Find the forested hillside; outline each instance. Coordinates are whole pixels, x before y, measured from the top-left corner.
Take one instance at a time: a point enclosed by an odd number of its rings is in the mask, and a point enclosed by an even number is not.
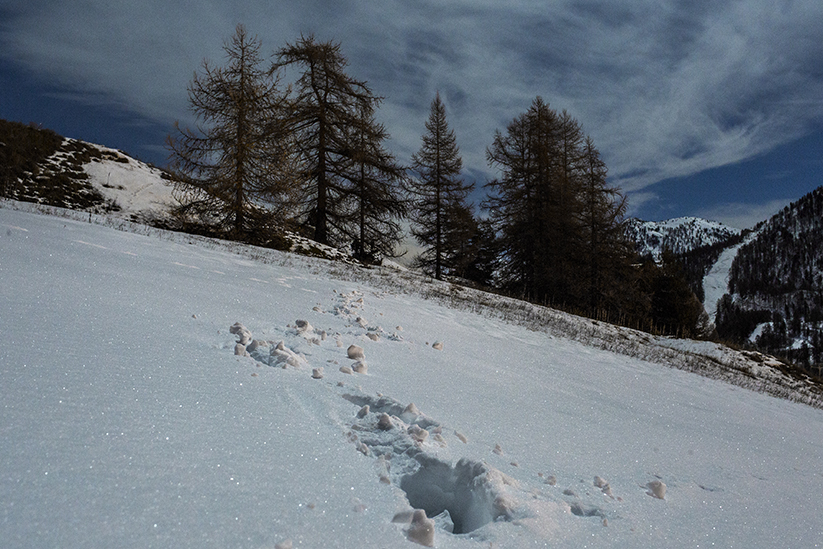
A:
[[[724,297],[718,310],[717,327],[720,335],[739,342],[752,341],[760,348],[784,356],[805,366],[818,365],[823,361],[823,186],[805,196],[756,228],[760,232],[756,238],[741,248],[732,265],[729,286],[730,296]]]
[[[682,217],[658,222],[654,221],[643,221],[636,218],[628,219],[625,224],[627,235],[635,245],[638,254],[643,258],[652,259],[659,264],[663,263],[664,257],[676,263],[689,286],[700,301],[704,301],[703,279],[717,260],[723,250],[738,243],[742,236],[741,231],[718,222],[694,217]],[[670,255],[664,256],[667,251]]]

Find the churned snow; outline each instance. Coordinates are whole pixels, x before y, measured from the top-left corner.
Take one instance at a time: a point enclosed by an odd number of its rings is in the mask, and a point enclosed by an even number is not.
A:
[[[684,355],[709,365],[731,361],[729,351],[712,344],[657,338],[551,312],[555,328],[499,315],[459,297],[465,291],[388,270],[353,271],[351,266],[131,226],[124,232],[74,218],[40,215],[6,202],[0,209],[0,361],[1,415],[0,538],[3,547],[164,548],[434,547],[447,548],[597,547],[817,547],[823,539],[823,437],[823,411],[674,368]],[[449,299],[427,298],[427,291],[443,292]],[[353,365],[368,360],[368,370],[358,374]]]

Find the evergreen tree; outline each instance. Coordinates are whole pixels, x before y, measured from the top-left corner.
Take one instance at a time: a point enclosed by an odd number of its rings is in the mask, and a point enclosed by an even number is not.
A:
[[[354,241],[361,255],[365,254],[367,245],[374,251],[388,252],[400,236],[399,228],[391,222],[391,217],[402,215],[403,207],[396,188],[403,171],[382,147],[382,143],[388,136],[383,127],[375,122],[373,115],[380,101],[365,84],[347,75],[345,71],[348,64],[337,43],[316,41],[312,35],[280,49],[273,71],[283,67],[297,67],[303,70],[296,82],[288,128],[294,136],[301,163],[299,178],[302,182],[302,194],[299,201],[300,215],[306,224],[312,226],[314,240],[324,244],[343,245]]]
[[[545,299],[548,293],[547,289],[550,266],[556,252],[551,248],[549,198],[552,192],[552,166],[556,153],[557,115],[538,97],[527,112],[514,119],[507,127],[506,135],[497,130],[492,146],[486,152],[488,164],[501,170],[503,176],[486,184],[491,191],[488,198],[481,206],[486,209],[499,235],[499,280],[503,288],[530,299]]]
[[[491,192],[484,205],[499,235],[500,261],[497,272],[504,288],[530,299],[566,307],[591,314],[600,313],[616,318],[636,309],[630,302],[635,296],[628,290],[636,285],[637,272],[631,266],[633,253],[623,228],[625,200],[618,190],[607,185],[607,169],[591,138],[585,135],[579,123],[565,111],[557,114],[538,96],[528,110],[509,123],[505,134],[498,131],[486,154],[490,165],[500,169],[501,177],[486,184]],[[639,309],[650,310],[650,305]]]
[[[396,257],[395,246],[402,238],[402,230],[397,220],[405,216],[407,211],[407,204],[399,198],[400,188],[405,178],[405,171],[382,145],[382,141],[388,137],[384,127],[373,120],[371,111],[365,103],[361,107],[361,115],[365,120],[353,129],[357,132],[352,139],[358,144],[354,152],[351,174],[346,176],[350,180],[352,196],[354,200],[354,223],[345,223],[344,229],[354,242],[354,254],[357,259],[366,262],[374,262],[378,256]],[[370,134],[363,133],[363,127],[372,130]],[[349,232],[350,227],[355,229],[354,236]]]
[[[234,36],[224,46],[228,62],[225,67],[214,67],[204,60],[202,75],[195,74],[189,86],[189,99],[192,110],[198,118],[197,130],[182,129],[177,124],[178,136],[167,138],[167,145],[171,152],[170,166],[175,176],[175,195],[181,203],[179,213],[194,216],[199,222],[210,221],[221,231],[229,231],[234,238],[246,238],[271,222],[270,205],[287,202],[289,191],[286,166],[291,154],[280,121],[286,97],[279,89],[277,78],[261,69],[260,42],[256,37],[250,37],[242,25],[238,25]]]
[[[509,124],[505,135],[498,131],[486,155],[490,165],[501,169],[502,177],[486,184],[492,192],[483,206],[487,209],[499,232],[502,257],[500,273],[504,287],[527,298],[559,304],[573,305],[576,299],[572,292],[575,270],[572,261],[578,258],[573,252],[579,248],[579,232],[576,226],[575,212],[579,211],[578,174],[575,166],[577,153],[568,149],[576,139],[572,121],[560,116],[538,96],[528,110]]]
[[[430,116],[425,125],[426,132],[422,137],[423,143],[419,151],[412,155],[412,169],[417,172],[419,178],[409,183],[413,198],[412,233],[424,251],[417,257],[417,265],[440,280],[445,273],[455,274],[468,263],[465,245],[471,237],[473,220],[470,207],[464,202],[474,184],[466,184],[461,179],[462,161],[454,132],[447,123],[445,108],[438,93],[431,104]]]
[[[665,333],[672,334],[682,337],[708,336],[705,332],[709,323],[708,317],[696,296],[687,283],[678,262],[670,251],[665,250],[663,254],[663,262],[653,283],[652,314],[655,326]]]
[[[625,289],[631,280],[630,263],[633,254],[632,245],[625,236],[623,219],[626,209],[626,199],[617,188],[609,187],[606,180],[607,168],[591,138],[587,136],[583,142],[581,163],[582,171],[580,210],[579,220],[584,244],[580,251],[583,257],[585,267],[579,280],[583,288],[583,294],[588,296],[588,306],[590,314],[595,314],[598,310],[613,313],[627,307]]]

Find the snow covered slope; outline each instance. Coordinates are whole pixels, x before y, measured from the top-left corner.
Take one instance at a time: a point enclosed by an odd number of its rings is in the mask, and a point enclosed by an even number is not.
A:
[[[97,145],[85,144],[108,153],[102,158],[83,165],[83,170],[88,174],[90,183],[108,199],[116,202],[121,209],[118,215],[131,219],[141,219],[148,217],[165,215],[176,203],[171,194],[172,189],[163,171],[128,156],[118,151]]]
[[[484,304],[477,293],[380,269],[358,271],[338,263],[227,244],[94,218],[90,224],[68,211],[54,218],[5,206],[0,209],[0,385],[3,394],[0,494],[0,538],[4,547],[175,547],[179,548],[416,547],[414,540],[441,548],[600,547],[814,547],[822,538],[823,411],[672,368],[693,361],[696,369],[736,363],[750,380],[770,368],[768,359],[751,360],[714,345],[657,338],[503,300]],[[249,331],[258,348],[237,348],[236,321]],[[351,344],[364,349],[365,373],[341,372],[362,362],[348,357]],[[436,516],[435,527],[423,516],[410,523],[412,506]],[[116,231],[99,224],[105,222],[133,232]]]
[[[720,299],[729,292],[729,279],[731,266],[741,247],[755,239],[757,236],[757,231],[753,231],[741,242],[724,250],[706,275],[703,280],[703,286],[705,298],[703,304],[706,311],[710,318],[714,321],[717,310],[717,306]]]
[[[637,249],[641,256],[651,255],[656,261],[660,260],[663,250],[668,249],[678,255],[700,247],[713,245],[726,240],[740,233],[740,231],[717,222],[693,217],[680,217],[659,222],[643,221],[634,218],[627,220],[627,232],[631,240],[637,244]]]

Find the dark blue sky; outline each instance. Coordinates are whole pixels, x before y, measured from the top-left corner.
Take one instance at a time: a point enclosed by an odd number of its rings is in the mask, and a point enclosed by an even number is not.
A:
[[[190,126],[186,86],[204,58],[222,64],[222,46],[240,22],[260,37],[266,56],[305,33],[340,42],[352,76],[365,80],[385,100],[377,116],[392,135],[389,146],[403,163],[418,149],[431,99],[439,90],[460,146],[467,177],[481,185],[497,174],[488,168],[483,155],[495,132],[528,108],[535,96],[540,95],[555,109],[567,109],[593,138],[609,167],[611,180],[629,194],[630,214],[649,220],[696,214],[743,228],[763,219],[823,183],[823,3],[818,0],[741,0],[734,2],[659,0],[571,0],[549,3],[539,0],[387,0],[377,3],[350,0],[204,1],[194,2],[91,0],[82,3],[42,0],[13,5],[0,0],[0,118],[39,123],[64,135],[112,147],[158,165],[166,163],[164,140],[177,121]]]

